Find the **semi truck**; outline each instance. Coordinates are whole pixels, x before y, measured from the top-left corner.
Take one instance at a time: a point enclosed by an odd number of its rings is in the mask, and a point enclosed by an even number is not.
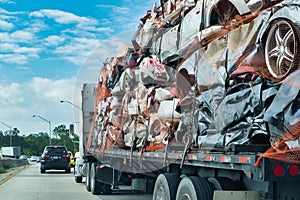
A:
[[[141,20],[142,22],[133,37],[130,45],[123,45],[116,50],[116,55],[107,59],[100,68],[98,82],[94,84],[84,84],[82,91],[82,114],[83,128],[80,138],[80,154],[76,157],[75,182],[81,182],[85,178],[86,189],[94,194],[109,194],[124,185],[130,186],[133,191],[153,193],[153,200],[186,200],[227,200],[253,199],[277,200],[282,199],[293,200],[300,199],[298,190],[300,181],[299,102],[300,97],[299,86],[299,1],[275,1],[271,0],[259,1],[214,0],[178,1],[162,1],[160,6],[154,5]]]

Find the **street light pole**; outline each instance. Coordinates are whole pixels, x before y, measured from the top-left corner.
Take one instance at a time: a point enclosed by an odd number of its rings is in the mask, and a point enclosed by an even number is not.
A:
[[[61,100],[60,103],[65,103],[63,102],[67,103],[71,104],[71,105],[81,111],[82,110],[81,107],[78,106],[69,101],[67,101]]]
[[[78,143],[79,145],[79,151],[82,152],[83,152],[83,149],[81,151],[81,147],[82,149],[83,147],[84,146],[79,144],[82,143],[83,143],[83,137],[80,137],[79,140],[80,141],[74,141],[72,137],[71,139],[73,143]],[[67,103],[71,105],[77,109],[82,112],[82,108],[81,107],[76,105],[69,101],[67,101],[61,100],[60,103]],[[79,122],[74,122],[71,124],[77,123],[81,123]],[[78,134],[80,135],[80,133]]]
[[[41,119],[49,124],[49,130],[50,142],[50,146],[52,142],[51,135],[51,121],[50,121],[46,119],[41,116],[37,115],[33,115],[33,117],[37,117]]]
[[[12,145],[12,127],[3,122],[1,122],[2,124],[10,129],[10,148]]]

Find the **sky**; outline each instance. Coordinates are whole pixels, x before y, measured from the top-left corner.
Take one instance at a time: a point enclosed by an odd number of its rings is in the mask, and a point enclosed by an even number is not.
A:
[[[0,123],[0,130],[4,131],[9,130],[8,126],[19,129],[21,135],[35,134],[41,132],[49,132],[49,123],[32,115],[37,115],[51,122],[51,129],[62,124],[67,126],[71,123],[77,123],[80,112],[76,107],[69,103],[60,103],[60,101],[68,101],[78,106],[82,105],[80,91],[83,83],[96,83],[101,65],[107,57],[115,56],[115,49],[122,43],[129,43],[140,22],[140,18],[144,16],[147,10],[151,9],[154,3],[159,3],[154,0],[120,0],[116,1],[106,0],[0,0]]]

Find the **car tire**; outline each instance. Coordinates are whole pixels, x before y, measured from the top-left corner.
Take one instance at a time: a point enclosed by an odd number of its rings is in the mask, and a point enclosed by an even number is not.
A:
[[[41,167],[40,172],[41,173],[45,173],[45,169],[42,169]]]
[[[280,81],[287,77],[292,72],[299,68],[300,64],[300,48],[299,35],[300,31],[295,24],[287,19],[277,19],[270,25],[270,29],[266,35],[265,52],[265,58],[267,69],[271,76],[271,79],[274,79],[276,81]]]
[[[82,176],[75,176],[75,182],[78,183],[82,183]]]
[[[71,173],[71,168],[70,167],[66,169],[65,172],[66,173]]]

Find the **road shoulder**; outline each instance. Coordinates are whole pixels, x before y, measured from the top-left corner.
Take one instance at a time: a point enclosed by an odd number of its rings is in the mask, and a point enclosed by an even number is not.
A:
[[[1,185],[7,181],[12,177],[16,175],[22,171],[27,167],[30,165],[26,165],[22,166],[14,167],[7,169],[5,173],[1,173],[0,176],[0,185]]]

